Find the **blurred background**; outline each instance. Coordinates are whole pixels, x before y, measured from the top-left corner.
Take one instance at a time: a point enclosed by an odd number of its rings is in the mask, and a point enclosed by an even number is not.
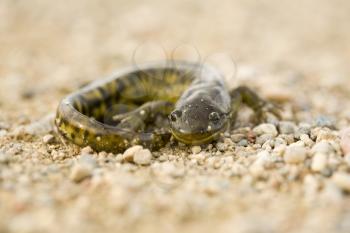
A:
[[[175,48],[181,47],[180,51],[190,51],[192,58],[198,53],[204,58],[213,54],[222,53],[233,58],[244,75],[255,74],[260,70],[279,70],[301,72],[314,83],[322,81],[344,84],[349,76],[350,42],[350,3],[345,0],[328,1],[324,0],[285,1],[225,0],[219,2],[195,0],[189,1],[105,1],[91,0],[59,1],[55,2],[42,0],[23,1],[17,0],[1,0],[0,5],[0,83],[0,105],[7,110],[5,115],[17,116],[19,112],[36,116],[55,109],[58,101],[66,93],[89,81],[109,74],[119,67],[131,64],[133,52],[142,45],[148,44],[147,50],[138,53],[137,61],[163,57],[161,49],[171,53]],[[254,86],[255,79],[245,81],[247,85]],[[22,105],[21,100],[29,98],[33,100]]]

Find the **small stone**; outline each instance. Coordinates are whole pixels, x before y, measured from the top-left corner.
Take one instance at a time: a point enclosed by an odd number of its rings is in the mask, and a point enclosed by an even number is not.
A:
[[[128,148],[123,154],[123,160],[129,162],[133,162],[133,159],[136,152],[142,150],[143,148],[143,147],[139,145],[135,145],[135,146]]]
[[[317,143],[312,147],[311,152],[314,153],[318,153],[329,154],[333,152],[333,148],[329,142],[327,141],[321,141]]]
[[[274,142],[274,146],[277,147],[281,145],[286,145],[286,141],[282,138],[278,138],[280,137],[276,138]]]
[[[305,134],[301,134],[300,136],[300,140],[303,142],[304,142],[305,145],[309,146],[309,147],[313,145],[315,143],[310,139],[309,135]]]
[[[248,146],[248,140],[244,139],[243,139],[237,143],[238,146],[242,146],[243,147]]]
[[[133,160],[136,164],[141,165],[149,165],[151,162],[152,158],[152,154],[149,149],[140,149],[142,150],[137,150],[134,155]]]
[[[231,140],[236,143],[240,142],[240,141],[245,139],[247,137],[243,134],[234,134],[232,135],[231,136]]]
[[[274,148],[272,153],[275,155],[280,157],[283,156],[283,155],[285,152],[287,146],[283,144],[278,146],[277,146]]]
[[[49,144],[53,142],[54,140],[54,136],[50,134],[48,134],[44,136],[43,139],[42,139],[45,144]]]
[[[340,188],[343,190],[348,191],[350,191],[350,175],[346,173],[340,172],[336,172],[338,173],[333,174],[332,179],[335,184]]]
[[[73,181],[77,183],[80,182],[86,178],[90,177],[92,175],[92,171],[91,167],[86,165],[80,164],[76,164],[72,169],[71,171],[70,178]]]
[[[92,154],[93,152],[92,148],[89,146],[85,147],[81,149],[81,154]]]
[[[260,136],[256,139],[256,144],[262,145],[266,142],[270,140],[273,140],[274,138],[274,136],[270,134],[264,134]]]
[[[335,123],[334,119],[329,118],[331,117],[323,116],[319,116],[315,119],[314,123],[316,126],[321,127],[327,127],[333,129],[335,124]]]
[[[311,125],[307,123],[300,123],[296,131],[297,136],[298,135],[305,134],[309,135],[311,131]]]
[[[201,147],[199,146],[195,146],[191,147],[191,150],[193,154],[197,154],[201,152]]]
[[[316,172],[319,172],[325,169],[327,165],[327,155],[319,152],[315,154],[312,160],[311,169]]]
[[[266,123],[262,124],[261,124],[254,128],[253,131],[258,136],[266,134],[275,137],[278,135],[277,129],[276,129],[275,125]]]
[[[220,151],[222,152],[226,150],[228,146],[224,143],[220,142],[219,141],[216,145],[216,148]]]
[[[316,140],[316,142],[319,142],[323,140],[330,141],[338,140],[337,139],[337,134],[336,136],[334,132],[332,132],[328,129],[329,130],[320,130],[317,135]]]
[[[233,142],[231,138],[224,138],[224,143],[229,146],[232,146],[233,144]]]
[[[285,152],[284,155],[284,162],[292,164],[299,163],[303,162],[306,158],[307,154],[307,151],[305,147],[298,145],[291,145],[287,147]]]
[[[280,133],[283,134],[293,134],[296,130],[296,126],[293,122],[285,121],[281,121],[280,123],[279,121],[279,124],[278,128]]]

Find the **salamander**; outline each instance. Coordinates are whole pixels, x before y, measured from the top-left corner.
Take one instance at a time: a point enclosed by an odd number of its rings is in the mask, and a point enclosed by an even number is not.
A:
[[[216,68],[206,65],[181,61],[172,61],[174,62],[149,64],[121,69],[106,79],[98,80],[67,96],[59,104],[55,120],[55,124],[60,134],[70,141],[80,146],[90,146],[97,151],[120,152],[133,145],[139,144],[154,150],[158,149],[166,144],[172,136],[177,140],[186,144],[197,145],[208,143],[217,139],[221,133],[229,129],[235,122],[236,116],[241,104],[245,104],[253,109],[259,119],[264,118],[265,108],[268,104],[247,87],[242,86],[229,90],[224,80],[224,76]],[[274,108],[269,108],[273,113],[277,113]]]

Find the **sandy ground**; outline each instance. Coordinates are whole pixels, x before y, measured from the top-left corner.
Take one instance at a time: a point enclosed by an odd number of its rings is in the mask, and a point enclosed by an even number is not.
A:
[[[49,1],[39,0],[25,1],[1,0],[0,6],[0,232],[252,232],[350,232],[350,144],[348,127],[350,119],[349,73],[350,49],[350,4],[347,0],[264,1],[174,1],[170,2],[160,1],[141,2],[133,1]],[[211,59],[228,72],[232,71],[232,64],[221,58],[231,56],[239,68],[230,84],[246,84],[264,97],[279,102],[283,108],[283,122],[270,118],[267,124],[253,125],[249,118],[251,112],[243,109],[235,130],[225,133],[218,142],[201,148],[169,145],[158,152],[152,152],[152,158],[137,158],[132,154],[127,159],[120,154],[95,153],[88,148],[81,149],[69,144],[65,146],[54,133],[50,122],[60,99],[90,81],[109,74],[119,67],[143,61],[162,58],[163,47],[169,55],[176,47],[177,56],[202,62]],[[140,159],[146,165],[138,165]],[[137,56],[132,56],[136,48]]]

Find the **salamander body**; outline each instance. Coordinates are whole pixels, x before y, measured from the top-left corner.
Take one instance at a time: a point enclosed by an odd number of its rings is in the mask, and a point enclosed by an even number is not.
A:
[[[265,102],[246,87],[239,87],[229,91],[221,73],[213,67],[194,63],[175,61],[177,62],[152,64],[135,67],[131,67],[120,70],[108,78],[96,81],[64,98],[58,106],[55,122],[58,132],[70,141],[80,146],[90,146],[97,151],[120,152],[133,145],[140,144],[151,149],[157,149],[165,145],[172,135],[180,142],[197,145],[211,142],[232,125],[241,103],[244,103],[253,108],[259,115]]]

